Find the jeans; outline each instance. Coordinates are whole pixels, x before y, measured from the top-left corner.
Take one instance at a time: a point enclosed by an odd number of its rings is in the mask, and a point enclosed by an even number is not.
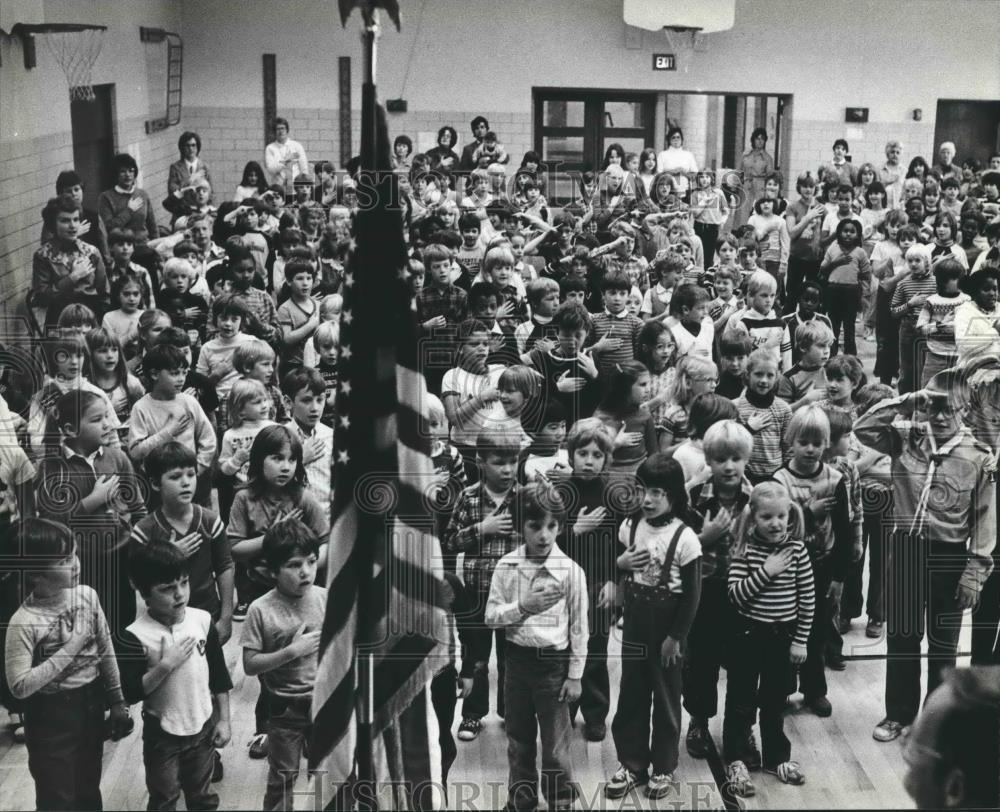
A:
[[[703,257],[704,265],[706,269],[715,264],[715,256],[720,226],[717,224],[713,224],[694,222],[694,232],[697,237],[701,239],[703,248]]]
[[[865,507],[863,518],[863,545],[867,554],[869,578],[867,596],[862,595],[865,552],[859,561],[851,565],[845,580],[841,606],[841,617],[847,619],[860,617],[864,605],[870,621],[884,622],[884,607],[883,590],[885,545],[883,535],[885,531],[885,517],[890,515],[892,494],[885,486],[870,487],[863,484],[863,500]]]
[[[311,731],[311,697],[290,699],[270,694],[269,699],[269,716],[267,721],[269,770],[263,804],[263,810],[293,810],[292,790],[299,773],[300,762]]]
[[[923,353],[922,362],[919,366],[921,370],[919,378],[919,388],[925,387],[930,379],[936,374],[957,365],[957,355],[953,353],[951,354],[942,355],[928,349]]]
[[[700,602],[688,638],[682,671],[683,685],[683,706],[692,717],[706,720],[716,715],[718,704],[718,683],[720,667],[726,667],[732,630],[736,621],[736,611],[728,598],[726,577],[707,578],[702,581]]]
[[[798,685],[806,700],[828,695],[825,673],[827,642],[835,642],[832,638],[833,624],[839,616],[839,607],[835,607],[827,596],[831,581],[831,559],[829,555],[819,561],[811,556],[815,588],[815,611],[807,643],[807,657],[798,670]],[[793,675],[792,683],[793,693],[796,681]],[[794,670],[789,663],[788,667],[794,675]]]
[[[99,810],[103,808],[100,787],[102,769],[105,697],[102,680],[98,679],[84,687],[50,694],[37,693],[25,701],[23,716],[28,757],[28,767],[35,784],[37,810]]]
[[[889,537],[886,576],[886,616],[887,652],[885,697],[886,717],[903,725],[912,724],[920,708],[921,642],[926,632],[928,642],[927,661],[927,695],[940,686],[944,669],[955,666],[958,639],[963,618],[956,597],[958,582],[968,559],[968,553],[961,545],[930,541],[922,536],[899,531]]]
[[[993,570],[982,589],[979,602],[972,614],[973,627],[972,631],[971,660],[973,665],[1000,665],[1000,636],[997,631],[1000,626],[1000,556],[995,552],[993,556]]]
[[[591,595],[588,622],[589,633],[586,664],[582,678],[582,692],[579,705],[585,724],[605,724],[610,708],[610,685],[607,662],[607,653],[611,626],[614,616],[614,607],[596,608],[596,596]],[[571,712],[571,716],[575,716],[575,707]]]
[[[800,257],[790,256],[788,262],[786,286],[786,313],[794,313],[797,304],[799,292],[802,283],[807,280],[817,280],[820,260],[806,259]]]
[[[439,731],[439,744],[441,752],[441,766],[442,784],[446,788],[449,771],[457,756],[457,747],[451,731],[453,724],[457,702],[457,673],[454,666],[448,665],[434,677],[431,684],[432,703],[438,723]]]
[[[505,718],[505,671],[506,667],[505,648],[505,635],[502,629],[491,630],[485,623],[485,611],[488,593],[482,592],[473,592],[471,596],[476,602],[474,609],[469,613],[468,642],[468,654],[476,664],[472,690],[463,702],[462,712],[463,718],[481,719],[489,713],[489,675],[488,664],[494,639],[496,640],[497,667],[498,674],[497,713],[501,718]]]
[[[183,790],[186,809],[191,810],[216,810],[219,804],[219,796],[211,789],[211,779],[214,763],[215,752],[212,739],[215,720],[212,716],[198,733],[188,736],[178,736],[163,731],[157,718],[143,712],[143,758],[146,774],[146,783],[149,793],[148,810],[174,810]]]
[[[899,373],[898,390],[900,394],[906,394],[916,390],[920,378],[918,363],[924,343],[922,338],[919,339],[915,329],[915,322],[905,319],[899,324]]]
[[[619,762],[635,773],[645,773],[651,764],[655,774],[673,773],[678,765],[681,721],[682,667],[679,663],[667,668],[662,665],[660,650],[666,635],[665,630],[653,622],[652,613],[645,609],[626,605],[622,642],[621,677],[618,705],[611,727]],[[652,736],[650,736],[650,708],[652,704]]]
[[[537,737],[540,731],[542,743],[541,791],[550,809],[557,803],[570,803],[576,798],[577,791],[572,778],[572,763],[570,753],[570,721],[568,704],[559,700],[559,694],[568,673],[568,653],[546,649],[528,648],[508,643],[505,656],[507,662],[503,687],[507,711],[505,725],[508,741],[509,783],[507,809],[534,810],[537,804],[539,777],[537,766]]]
[[[723,734],[723,757],[727,763],[748,758],[748,739],[759,709],[763,766],[772,768],[791,759],[791,745],[783,729],[783,717],[787,694],[789,655],[795,624],[763,623],[739,615],[732,640],[730,662],[727,672],[727,688]]]
[[[827,307],[827,313],[830,319],[834,336],[834,343],[830,353],[834,355],[839,351],[841,327],[844,335],[843,346],[844,353],[850,355],[857,355],[855,328],[859,305],[860,291],[858,285],[848,285],[831,283],[827,287],[825,296]]]

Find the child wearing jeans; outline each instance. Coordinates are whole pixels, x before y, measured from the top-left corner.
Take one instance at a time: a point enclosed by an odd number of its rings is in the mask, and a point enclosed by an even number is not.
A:
[[[812,570],[805,544],[797,536],[803,524],[786,489],[780,483],[768,481],[755,486],[750,495],[749,507],[741,519],[729,569],[728,594],[738,613],[730,647],[722,753],[729,773],[745,774],[747,761],[751,758],[750,735],[759,708],[763,768],[785,784],[800,785],[806,782],[797,762],[791,760],[791,745],[783,729],[789,668],[804,662],[816,602]]]
[[[587,649],[587,583],[582,569],[555,544],[566,512],[561,496],[548,484],[535,481],[519,492],[515,500],[513,520],[522,544],[499,560],[492,576],[484,620],[491,629],[504,630],[506,671],[503,687],[506,708],[505,725],[508,742],[509,784],[507,810],[534,810],[537,806],[538,782],[536,730],[541,727],[542,751],[541,789],[549,809],[569,808],[576,796],[570,753],[570,705],[579,699]]]
[[[734,420],[721,420],[710,427],[704,436],[704,452],[712,473],[709,479],[694,486],[689,493],[691,528],[697,531],[702,550],[702,589],[697,612],[691,628],[683,669],[683,703],[691,718],[685,742],[688,754],[697,759],[707,758],[711,745],[709,721],[717,713],[719,669],[726,664],[736,619],[735,608],[728,598],[727,585],[730,558],[738,522],[749,501],[752,486],[744,473],[752,447],[752,439],[746,429]],[[746,753],[748,763],[741,769],[737,768],[727,771],[727,779],[737,794],[746,797],[755,793],[747,769],[760,769],[760,753],[751,734]]]
[[[190,595],[189,564],[183,553],[171,544],[132,545],[129,557],[129,578],[144,599],[146,609],[127,629],[118,653],[124,697],[131,704],[143,702],[143,753],[150,810],[174,810],[183,790],[186,809],[217,809],[220,800],[211,787],[216,748],[224,747],[231,738],[229,696],[232,684],[216,629],[208,612],[188,606]]]
[[[610,799],[622,798],[636,786],[646,783],[646,796],[655,800],[666,796],[675,782],[673,775],[678,763],[681,718],[682,662],[687,636],[697,611],[701,589],[701,547],[696,534],[683,522],[689,510],[681,465],[662,453],[655,453],[640,466],[637,475],[642,494],[641,511],[622,524],[618,540],[628,548],[617,559],[618,567],[631,573],[625,585],[625,609],[622,643],[622,673],[618,704],[612,727],[619,767],[606,783],[605,794]],[[652,705],[652,727],[650,731],[650,706]]]
[[[129,734],[131,723],[124,702],[108,624],[95,591],[79,583],[80,564],[72,534],[66,526],[46,519],[25,519],[10,529],[20,543],[20,557],[15,566],[22,574],[29,592],[6,626],[5,669],[12,696],[25,702],[22,710],[28,754],[28,767],[35,784],[37,809],[102,809],[101,786],[105,708],[111,706],[111,735],[114,740]]]
[[[517,546],[511,512],[517,490],[515,476],[520,447],[517,438],[484,431],[477,440],[476,451],[481,479],[464,490],[459,497],[444,537],[444,552],[454,554],[464,551],[463,580],[471,603],[477,611],[469,620],[470,655],[475,661],[474,687],[463,703],[462,719],[457,736],[462,741],[473,741],[481,731],[483,717],[488,713],[488,663],[495,636],[497,652],[498,684],[503,685],[505,672],[504,633],[500,627],[491,628],[483,621],[492,575],[498,561]],[[497,695],[497,714],[504,718],[504,691]]]
[[[262,557],[275,579],[275,587],[250,605],[242,636],[244,671],[249,676],[260,675],[266,688],[269,705],[267,726],[269,770],[263,810],[291,810],[293,801],[291,792],[298,774],[302,754],[311,731],[311,710],[313,686],[316,680],[320,635],[326,607],[327,589],[315,584],[320,543],[311,529],[298,519],[285,519],[274,524],[263,534]]]

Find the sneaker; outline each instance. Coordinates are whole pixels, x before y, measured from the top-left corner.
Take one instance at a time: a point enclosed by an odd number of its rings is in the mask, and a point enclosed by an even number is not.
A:
[[[248,743],[250,759],[265,759],[268,755],[268,739],[267,734],[255,734]]]
[[[649,779],[645,791],[646,797],[654,800],[664,798],[670,793],[672,788],[676,785],[676,781],[671,773],[662,773],[658,774],[653,774]]]
[[[13,730],[13,741],[20,744],[25,742],[26,738],[25,730],[23,724],[18,724]]]
[[[584,727],[584,735],[587,740],[593,742],[602,742],[606,737],[606,724],[599,722],[597,723],[587,723]]]
[[[750,771],[759,771],[762,767],[762,757],[753,732],[751,731],[746,743],[746,753],[745,764]]]
[[[755,787],[750,777],[748,768],[744,762],[738,760],[733,762],[726,767],[726,779],[728,787],[733,794],[739,797],[751,797],[755,795]]]
[[[476,739],[482,730],[482,723],[480,719],[468,718],[463,718],[458,730],[457,736],[459,740],[466,741],[471,741]]]
[[[216,750],[214,753],[214,761],[211,779],[211,783],[217,783],[223,780],[224,774],[224,769],[220,753]]]
[[[776,776],[782,783],[799,786],[805,783],[805,777],[800,770],[798,763],[793,761],[786,761],[774,767],[765,768],[765,771]]]
[[[876,741],[883,742],[893,741],[901,735],[904,727],[901,723],[885,718],[876,726],[873,732],[873,737]]]
[[[866,628],[865,633],[868,638],[879,639],[883,636],[883,629],[884,625],[882,621],[869,619]]]
[[[840,617],[838,624],[838,629],[841,635],[849,633],[852,627],[852,619],[845,617]]]
[[[610,799],[617,799],[622,798],[626,795],[634,788],[646,782],[648,778],[644,775],[635,773],[623,765],[619,765],[619,767],[606,783],[605,788],[605,796]]]
[[[240,621],[245,620],[246,616],[247,616],[249,604],[245,602],[239,602],[236,606],[233,613],[233,621]]]
[[[709,751],[710,735],[707,724],[704,720],[692,718],[686,736],[685,742],[687,751],[692,758],[703,759],[707,757]]]
[[[804,704],[817,716],[823,718],[832,716],[832,706],[826,696],[818,696],[816,697],[806,697]]]

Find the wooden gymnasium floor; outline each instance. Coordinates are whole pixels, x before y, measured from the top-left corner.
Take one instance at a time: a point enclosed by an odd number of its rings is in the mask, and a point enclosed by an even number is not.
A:
[[[845,672],[828,672],[832,717],[823,720],[797,707],[802,697],[796,694],[786,720],[786,731],[808,781],[803,787],[786,787],[770,776],[755,772],[756,797],[738,801],[743,809],[913,808],[901,784],[905,771],[900,741],[880,745],[871,738],[872,727],[883,717],[884,642],[865,638],[863,617],[845,637],[845,653],[852,658]],[[689,758],[682,743],[677,792],[654,804],[638,791],[622,801],[610,802],[603,797],[603,783],[617,765],[611,733],[602,743],[587,743],[580,728],[574,731],[572,752],[575,773],[585,797],[578,809],[723,809],[725,805],[712,771],[722,771],[718,758],[700,761]],[[225,779],[216,786],[223,810],[260,809],[265,783],[267,761],[250,761],[245,747],[253,732],[258,682],[243,673],[238,643],[241,624],[235,624],[234,637],[225,648],[234,684],[232,698],[233,740],[223,752]],[[499,718],[489,715],[479,738],[473,742],[458,742],[458,757],[450,775],[449,808],[484,810],[503,807],[506,790],[506,738]],[[105,810],[144,810],[147,800],[143,777],[141,736],[138,730],[126,740],[105,745],[103,788]],[[34,809],[34,793],[25,746],[13,743],[10,726],[0,723],[0,810]],[[619,642],[613,638],[611,649],[612,710],[608,720],[609,729],[617,698]],[[712,719],[711,730],[717,746],[721,750],[721,715]],[[968,652],[969,632],[967,615],[959,650]],[[304,794],[297,799],[297,809],[312,809],[312,798]],[[720,688],[720,707],[724,696],[724,676]],[[300,777],[299,790],[306,791],[305,779]],[[495,663],[491,663],[491,674],[495,683]]]
[[[785,787],[774,777],[755,772],[756,797],[737,802],[743,809],[913,808],[902,784],[905,769],[899,741],[879,745],[870,735],[874,726],[883,716],[885,642],[866,639],[863,616],[845,638],[845,654],[852,658],[845,672],[829,672],[829,697],[834,709],[832,717],[823,720],[797,707],[802,696],[796,695],[786,720],[786,732],[792,742],[793,758],[799,761],[808,781],[803,787]],[[578,809],[721,809],[726,807],[716,779],[723,768],[718,758],[700,761],[689,758],[682,743],[677,791],[658,802],[651,802],[639,791],[612,803],[603,797],[603,783],[617,765],[611,734],[601,743],[587,743],[578,727],[574,734],[572,750],[575,774],[584,792]],[[261,809],[267,769],[266,761],[251,761],[245,747],[253,732],[258,682],[243,673],[239,645],[240,624],[236,624],[233,638],[225,648],[234,684],[232,698],[233,740],[223,752],[225,779],[216,786],[222,810]],[[506,738],[498,717],[487,716],[481,736],[472,743],[458,742],[458,758],[450,774],[449,808],[482,810],[501,808],[506,800]],[[127,740],[106,744],[102,786],[105,810],[144,810],[147,800],[143,776],[140,733],[136,731]],[[34,793],[25,746],[15,744],[0,710],[0,810],[34,809]],[[611,640],[612,711],[608,719],[609,729],[617,698],[619,642]],[[872,344],[859,338],[859,352],[867,371],[872,367]],[[717,746],[721,750],[721,715],[713,719],[710,728]],[[959,651],[969,650],[969,620],[967,615]],[[296,799],[297,809],[312,809],[312,797],[303,794]],[[724,675],[720,687],[720,707],[724,696]],[[299,788],[306,791],[305,779],[300,777]],[[490,667],[495,683],[495,662]]]

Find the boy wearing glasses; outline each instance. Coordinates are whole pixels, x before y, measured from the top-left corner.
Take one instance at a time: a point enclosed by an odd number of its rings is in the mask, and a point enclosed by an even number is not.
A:
[[[926,631],[928,642],[928,695],[941,684],[944,670],[955,665],[961,612],[975,606],[992,567],[991,554],[996,543],[995,462],[989,446],[974,437],[962,423],[970,402],[967,383],[958,371],[948,370],[933,376],[924,390],[880,402],[859,419],[853,428],[859,442],[891,457],[895,527],[887,539],[886,590],[886,626],[888,651],[885,694],[886,716],[876,727],[872,736],[882,743],[899,737],[912,724],[920,708],[921,643]]]

